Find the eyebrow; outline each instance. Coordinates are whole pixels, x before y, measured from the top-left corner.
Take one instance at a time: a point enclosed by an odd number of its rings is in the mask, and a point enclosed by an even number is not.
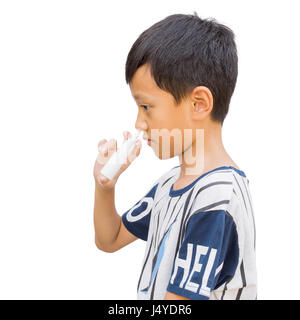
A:
[[[134,99],[138,100],[142,98],[141,95],[137,94],[132,96],[135,98]]]
[[[137,100],[144,99],[150,99],[148,98],[147,97],[140,94],[136,94],[132,96],[135,97],[133,98]]]

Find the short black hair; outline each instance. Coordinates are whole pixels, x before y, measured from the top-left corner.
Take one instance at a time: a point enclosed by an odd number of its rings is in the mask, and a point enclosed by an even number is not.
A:
[[[211,116],[212,120],[223,123],[228,111],[230,102],[236,83],[238,71],[238,59],[234,32],[225,25],[219,23],[213,18],[201,19],[194,10],[194,15],[184,14],[173,14],[156,23],[140,34],[128,53],[125,71],[126,83],[130,84],[136,70],[142,65],[148,63],[153,77],[158,87],[172,94],[177,105],[197,86],[205,86],[212,92],[214,104]]]

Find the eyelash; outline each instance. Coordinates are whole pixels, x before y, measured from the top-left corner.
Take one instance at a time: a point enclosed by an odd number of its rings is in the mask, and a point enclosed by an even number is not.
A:
[[[140,107],[144,108],[142,107],[148,107],[148,109],[146,110],[145,108],[143,109],[147,111],[148,111],[150,107],[146,105],[140,105]]]

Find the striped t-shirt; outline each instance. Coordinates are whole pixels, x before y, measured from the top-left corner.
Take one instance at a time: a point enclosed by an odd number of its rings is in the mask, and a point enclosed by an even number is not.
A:
[[[122,220],[126,228],[137,237],[147,241],[143,265],[137,288],[137,299],[142,300],[155,300],[164,299],[166,291],[195,300],[208,299],[257,299],[257,285],[255,250],[255,226],[252,202],[249,190],[249,181],[244,172],[230,166],[219,167],[203,174],[186,187],[178,190],[173,190],[173,185],[180,175],[180,166],[176,166],[160,177],[142,199],[122,215]]]

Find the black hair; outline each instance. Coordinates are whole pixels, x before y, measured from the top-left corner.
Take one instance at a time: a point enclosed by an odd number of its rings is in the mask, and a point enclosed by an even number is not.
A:
[[[236,84],[238,69],[238,58],[234,32],[225,25],[219,23],[213,18],[201,19],[194,10],[194,15],[184,14],[173,14],[156,23],[140,34],[128,53],[125,71],[126,83],[130,84],[136,70],[142,65],[146,63],[150,65],[151,74],[159,88],[172,94],[177,105],[197,86],[205,86],[212,92],[214,103],[211,115],[212,120],[223,123],[228,111],[230,100]]]

